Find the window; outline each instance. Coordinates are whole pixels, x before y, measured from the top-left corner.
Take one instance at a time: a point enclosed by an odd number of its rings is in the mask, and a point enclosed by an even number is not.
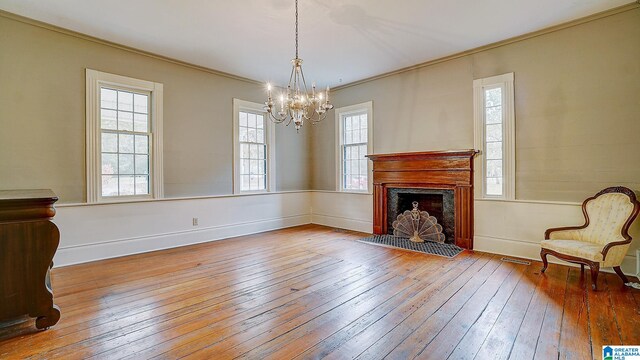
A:
[[[482,162],[481,168],[482,174],[482,198],[515,199],[515,127],[514,104],[514,74],[510,73],[502,75],[474,80],[474,102],[475,136],[476,148],[481,150],[480,158]]]
[[[274,135],[273,124],[269,119],[261,104],[234,99],[234,193],[272,191],[274,184]]]
[[[372,102],[365,103],[336,109],[336,122],[337,136],[336,143],[338,144],[336,165],[338,165],[337,174],[338,191],[370,192],[370,183],[370,161],[364,156],[371,153],[372,149]]]
[[[86,73],[87,89],[87,201],[92,202],[152,198],[161,198],[163,189],[162,178],[161,138],[162,120],[162,84],[105,73],[87,69]]]

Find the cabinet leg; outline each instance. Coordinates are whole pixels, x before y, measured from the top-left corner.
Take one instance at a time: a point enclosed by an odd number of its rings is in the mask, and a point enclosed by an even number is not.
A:
[[[42,316],[38,316],[36,320],[36,328],[45,330],[54,325],[59,321],[60,317],[60,311],[58,307],[54,305],[49,311],[48,314]]]

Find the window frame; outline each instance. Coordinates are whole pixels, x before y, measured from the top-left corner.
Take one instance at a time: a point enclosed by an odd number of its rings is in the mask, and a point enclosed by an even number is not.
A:
[[[256,103],[235,98],[233,98],[233,127],[232,131],[233,135],[233,194],[250,194],[271,192],[275,191],[275,165],[276,161],[275,156],[275,129],[273,121],[269,119],[268,114],[264,109],[264,104]],[[265,190],[250,190],[242,191],[240,188],[240,153],[239,124],[239,113],[243,111],[262,114],[264,118],[265,141],[266,149],[265,153],[266,157],[266,169],[267,173],[266,180],[267,182]]]
[[[162,132],[163,126],[163,84],[94,70],[86,68],[86,191],[87,203],[107,203],[136,201],[148,199],[160,199],[164,197],[162,142],[163,138]],[[123,195],[102,197],[101,147],[101,137],[102,131],[100,113],[101,109],[100,96],[102,86],[114,89],[149,94],[149,107],[148,111],[149,131],[150,135],[149,140],[149,195]]]
[[[335,120],[336,166],[336,191],[348,193],[366,193],[371,194],[373,191],[372,162],[367,159],[367,189],[362,190],[346,189],[343,184],[344,168],[344,159],[343,155],[344,151],[344,124],[343,117],[360,113],[367,113],[367,154],[372,154],[373,150],[373,101],[369,101],[353,105],[342,107],[335,109]]]
[[[475,148],[481,151],[478,157],[480,161],[481,181],[481,199],[515,200],[515,105],[514,72],[473,80],[474,122]],[[485,105],[485,90],[491,89],[500,88],[502,96],[502,162],[503,190],[502,195],[497,195],[487,194],[486,175],[486,148],[485,129],[486,123],[485,116],[486,112]]]

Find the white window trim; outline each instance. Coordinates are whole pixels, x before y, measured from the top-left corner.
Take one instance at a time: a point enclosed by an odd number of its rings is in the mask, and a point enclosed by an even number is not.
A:
[[[481,176],[481,193],[483,199],[492,199],[515,200],[515,113],[514,72],[480,79],[473,80],[475,148],[481,151],[479,155]],[[484,89],[502,87],[503,102],[503,196],[486,195],[485,158],[485,130]]]
[[[86,161],[87,191],[87,203],[137,201],[141,199],[160,199],[164,197],[162,136],[163,122],[163,84],[98,71],[86,68]],[[151,159],[149,166],[150,180],[150,195],[101,197],[101,133],[99,97],[101,85],[108,85],[127,89],[147,91],[151,93],[150,123],[152,136],[149,143]]]
[[[275,138],[275,132],[274,123],[268,117],[268,115],[264,109],[264,104],[256,103],[234,98],[233,101],[233,165],[234,169],[233,174],[233,194],[240,194],[262,193],[275,191]],[[267,157],[267,185],[265,190],[240,191],[240,157],[239,124],[239,111],[246,111],[264,113],[265,138],[267,149],[266,153]]]
[[[343,172],[343,160],[342,156],[343,136],[341,136],[343,131],[343,123],[341,120],[343,116],[358,113],[367,112],[367,154],[372,154],[373,150],[373,102],[369,101],[362,103],[343,107],[335,109],[335,127],[336,131],[335,135],[336,151],[336,191],[342,192],[359,193],[373,193],[372,161],[368,160],[367,163],[368,181],[366,190],[345,189],[342,182]]]

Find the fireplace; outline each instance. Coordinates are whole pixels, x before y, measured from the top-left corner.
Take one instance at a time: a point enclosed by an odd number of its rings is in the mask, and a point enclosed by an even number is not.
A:
[[[420,209],[436,217],[443,228],[447,243],[452,243],[467,249],[473,249],[473,158],[478,151],[472,150],[423,152],[367,155],[373,162],[374,204],[374,234],[389,234],[393,232],[392,223],[398,214],[411,209],[411,202],[417,201]]]
[[[387,188],[387,234],[393,234],[393,229],[392,224],[399,214],[412,209],[414,201],[418,202],[418,209],[421,211],[427,211],[430,215],[435,217],[440,225],[442,225],[446,239],[445,243],[455,243],[455,218],[454,195],[453,190],[443,189],[415,188]]]

